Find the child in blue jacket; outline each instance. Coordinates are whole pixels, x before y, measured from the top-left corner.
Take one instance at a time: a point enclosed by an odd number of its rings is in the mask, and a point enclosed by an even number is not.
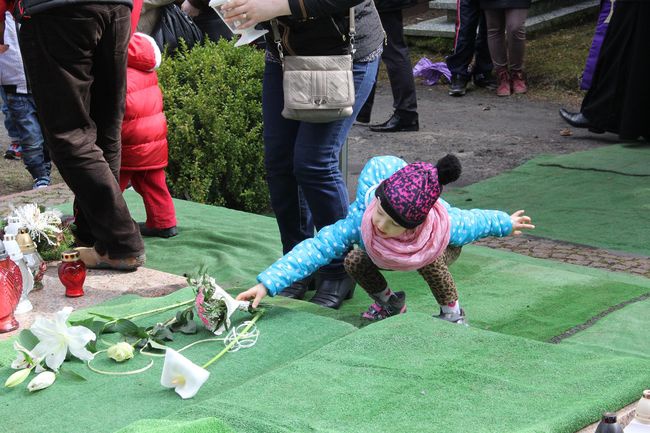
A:
[[[236,299],[243,300],[253,299],[254,308],[267,293],[272,296],[293,283],[308,276],[333,259],[345,256],[346,271],[375,301],[362,316],[369,320],[379,320],[406,311],[405,292],[392,292],[379,269],[401,270],[405,271],[416,270],[423,276],[440,306],[440,314],[436,317],[456,323],[465,323],[465,315],[459,304],[456,288],[447,266],[459,256],[461,247],[483,237],[517,235],[524,229],[534,229],[530,218],[521,210],[511,215],[495,210],[463,210],[452,207],[439,197],[445,184],[455,181],[461,174],[460,161],[454,155],[447,155],[435,165],[425,162],[408,163],[394,156],[375,157],[368,162],[360,174],[355,203],[351,204],[347,217],[319,231],[315,237],[304,241],[257,276],[259,284],[239,294]],[[359,248],[350,250],[356,244]]]

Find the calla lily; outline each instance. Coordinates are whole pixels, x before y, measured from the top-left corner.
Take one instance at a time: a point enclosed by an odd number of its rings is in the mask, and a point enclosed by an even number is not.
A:
[[[52,370],[57,371],[60,366],[64,361],[68,351],[74,356],[81,360],[85,361],[92,360],[94,355],[84,347],[92,340],[95,340],[96,336],[90,329],[82,326],[75,326],[69,327],[66,322],[72,311],[72,307],[67,307],[56,313],[54,320],[37,317],[30,330],[39,340],[39,342],[32,351],[34,357],[45,360],[46,365]]]
[[[5,387],[14,387],[18,385],[24,381],[29,375],[31,371],[31,368],[26,368],[13,373],[5,382]]]
[[[166,351],[161,380],[161,385],[168,388],[174,388],[176,392],[184,399],[192,398],[198,392],[200,388],[207,380],[210,374],[207,370],[193,363],[188,359],[174,350],[168,348]]]
[[[44,371],[36,376],[35,378],[31,380],[27,386],[28,390],[32,392],[46,388],[53,384],[56,378],[56,376],[53,372],[49,371]]]

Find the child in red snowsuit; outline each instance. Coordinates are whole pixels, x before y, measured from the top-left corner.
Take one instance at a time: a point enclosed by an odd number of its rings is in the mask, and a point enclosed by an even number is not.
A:
[[[167,123],[163,111],[163,99],[155,70],[161,63],[161,52],[151,37],[142,33],[134,33],[131,38],[128,49],[126,106],[121,135],[122,141],[122,154],[120,176],[120,186],[123,191],[130,184],[143,197],[147,218],[146,223],[139,223],[141,234],[145,236],[171,237],[177,234],[175,211],[171,196],[167,187],[164,169],[168,162]]]

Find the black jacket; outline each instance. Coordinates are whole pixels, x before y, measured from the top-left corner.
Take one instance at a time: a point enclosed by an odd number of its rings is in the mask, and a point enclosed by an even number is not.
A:
[[[526,9],[530,8],[531,4],[531,0],[480,0],[480,5],[481,9]]]
[[[379,12],[388,12],[392,11],[399,10],[410,7],[417,4],[417,0],[374,0],[376,7]]]
[[[278,18],[283,50],[286,55],[335,55],[347,53],[349,44],[348,38],[349,28],[349,7],[355,7],[355,25],[356,29],[355,44],[356,51],[354,56],[355,60],[361,59],[380,48],[384,41],[384,33],[373,0],[288,0],[292,15]],[[271,29],[270,23],[266,22],[262,25],[270,31],[267,35],[267,47],[274,56],[278,56]]]
[[[132,8],[133,5],[132,0],[16,0],[15,3],[13,13],[16,19],[20,21],[23,17],[27,17],[53,8],[77,4],[99,3],[106,4],[123,4]]]

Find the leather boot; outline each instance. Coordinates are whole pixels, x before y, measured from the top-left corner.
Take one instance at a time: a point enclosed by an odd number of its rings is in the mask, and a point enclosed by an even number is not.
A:
[[[313,290],[314,286],[314,279],[312,275],[308,277],[294,283],[288,287],[279,292],[278,295],[281,296],[300,300],[304,299],[305,295],[308,290]]]
[[[510,96],[512,92],[511,87],[510,75],[506,67],[499,67],[496,69],[497,79],[497,88],[496,92],[497,96]]]
[[[328,272],[318,271],[315,276],[315,281],[316,293],[310,301],[311,302],[324,307],[335,309],[339,309],[344,299],[351,299],[353,295],[356,283],[345,271],[333,272]]]

